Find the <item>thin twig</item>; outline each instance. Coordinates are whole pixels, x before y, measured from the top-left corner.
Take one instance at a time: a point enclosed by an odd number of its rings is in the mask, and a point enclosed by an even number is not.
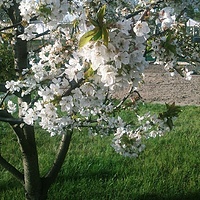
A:
[[[144,11],[144,9],[140,9],[142,10],[139,10],[133,13],[126,16],[126,17],[124,18],[129,19],[135,16]]]
[[[142,12],[145,12],[143,14],[143,18],[146,13],[146,10],[147,12],[150,8],[155,6],[159,4],[159,3],[163,3],[165,1],[163,0],[159,0],[159,1],[152,3],[145,9],[141,9],[137,11],[135,11],[135,12],[130,14],[125,17],[127,19],[129,19],[137,15]]]
[[[67,96],[69,96],[71,94],[72,90],[73,90],[78,87],[80,86],[84,79],[82,78],[78,81],[79,82],[71,81],[70,85],[71,83],[71,87],[62,95],[62,97]]]
[[[10,92],[8,90],[2,99],[0,103],[0,106],[1,108],[5,100],[9,94]]]
[[[128,92],[128,93],[120,102],[114,109],[115,110],[119,109],[122,105],[129,97],[132,92],[133,92],[134,88],[134,86],[132,85]]]
[[[13,25],[5,27],[1,29],[0,28],[0,32],[13,28],[17,27],[17,26],[21,25],[21,22],[17,23]]]
[[[47,30],[42,33],[36,35],[32,40],[36,39],[42,36],[44,36],[50,33],[50,30]]]

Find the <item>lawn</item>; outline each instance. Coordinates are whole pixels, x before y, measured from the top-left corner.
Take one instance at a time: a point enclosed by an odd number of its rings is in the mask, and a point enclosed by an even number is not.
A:
[[[137,158],[126,158],[115,153],[111,145],[112,136],[90,136],[86,133],[76,133],[73,137],[69,152],[64,165],[55,184],[51,188],[49,192],[49,200],[124,200],[160,200],[164,199],[169,200],[196,200],[200,199],[200,161],[199,157],[200,153],[200,107],[190,106],[185,106],[175,123],[175,128],[163,137],[159,137],[146,141],[146,150]],[[52,162],[54,157],[56,148],[60,137],[50,137],[44,132],[37,127],[37,132],[36,136],[38,147],[41,174],[44,174]],[[15,136],[6,125],[1,123],[0,125],[1,151],[2,155],[9,159],[18,169],[22,169],[20,154]],[[0,167],[0,200],[22,200],[24,196],[24,192],[21,186],[10,174]],[[140,112],[150,111],[159,111],[163,109],[163,105],[146,104],[140,108]],[[133,116],[131,112],[122,112],[121,115],[124,119],[129,119]]]

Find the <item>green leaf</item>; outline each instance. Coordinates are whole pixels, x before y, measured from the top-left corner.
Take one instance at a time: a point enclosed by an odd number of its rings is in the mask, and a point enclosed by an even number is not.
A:
[[[178,117],[179,113],[181,112],[181,108],[180,106],[176,106],[175,103],[175,102],[171,104],[166,104],[166,106],[167,110],[165,112],[159,113],[159,118],[163,120],[166,119],[167,119],[167,124],[171,130],[173,127],[173,117]]]
[[[108,31],[106,27],[103,27],[102,30],[102,39],[104,43],[105,46],[108,47],[108,38],[109,34],[108,36]]]
[[[176,54],[176,46],[174,45],[170,45],[172,44],[168,45],[168,50],[175,54]]]
[[[171,41],[171,36],[172,36],[170,32],[169,31],[167,38],[166,39],[166,43],[170,43]]]
[[[90,41],[92,40],[95,41],[99,41],[97,40],[102,39],[105,46],[108,46],[108,30],[106,26],[103,22],[103,19],[105,15],[106,11],[106,4],[99,9],[99,10],[97,14],[97,20],[92,19],[89,15],[88,17],[89,21],[96,27],[92,30],[84,34],[81,38],[79,42],[79,47],[82,47]]]
[[[85,71],[84,76],[84,78],[87,79],[90,77],[92,77],[94,75],[94,71],[91,66]]]
[[[80,38],[79,45],[80,48],[87,44],[99,31],[99,28],[97,27],[87,32]]]
[[[172,38],[173,40],[172,35],[172,33],[170,32],[169,31],[164,45],[165,49],[169,52],[169,51],[175,54],[176,54],[176,49],[175,45],[172,44]]]
[[[91,24],[95,26],[96,27],[100,26],[99,25],[97,21],[93,19],[89,16],[88,17],[88,18]]]
[[[106,5],[102,6],[99,10],[97,14],[97,18],[100,26],[104,25],[103,24],[103,19],[105,15],[106,11]]]
[[[44,14],[50,15],[51,13],[51,8],[46,5],[41,4],[39,7],[39,11]]]
[[[165,42],[163,47],[165,48],[168,53],[171,52],[175,54],[176,56],[176,49],[175,45],[172,44],[166,41],[167,42]]]
[[[96,34],[92,39],[95,41],[96,41],[102,38],[102,30],[100,28],[99,30]]]

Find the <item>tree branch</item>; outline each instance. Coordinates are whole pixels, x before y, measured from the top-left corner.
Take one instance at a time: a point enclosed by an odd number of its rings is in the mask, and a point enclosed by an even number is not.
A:
[[[144,9],[140,9],[142,10],[135,11],[135,12],[130,14],[125,17],[127,19],[129,19],[135,16],[144,11]]]
[[[8,118],[0,117],[0,121],[5,122],[7,122],[13,124],[22,124],[23,122],[23,120],[22,119]]]
[[[50,33],[50,30],[47,30],[42,33],[36,35],[32,40],[33,40],[42,36],[46,35]]]
[[[0,28],[0,32],[13,28],[17,27],[17,26],[21,25],[21,22],[17,23],[13,25],[5,27],[1,29]]]
[[[135,12],[130,14],[125,17],[127,19],[131,18],[139,14],[139,13],[144,12],[143,15],[147,12],[145,11],[147,11],[152,7],[154,7],[160,3],[163,3],[165,1],[161,0],[157,0],[159,1],[149,4],[148,7],[145,9],[141,9],[137,11],[135,11]]]
[[[187,11],[187,8],[183,8],[183,10],[181,10],[179,14],[176,18],[176,21],[180,21],[179,20],[183,14]]]
[[[19,118],[15,118],[9,113],[5,110],[0,110],[0,121],[4,122],[8,122],[11,126],[18,124],[22,124],[23,122],[23,120]]]
[[[49,171],[43,178],[43,184],[44,190],[48,190],[51,185],[55,180],[64,162],[66,155],[68,151],[69,147],[71,141],[72,131],[70,131],[65,134],[64,133],[60,142],[60,146],[59,146],[57,155],[55,159],[52,167]]]
[[[4,83],[0,83],[0,92],[5,93],[7,93],[8,92],[9,95],[10,93],[8,91],[10,90],[6,88]],[[21,91],[17,92],[16,90],[13,94],[17,96],[17,97],[21,97]]]
[[[1,108],[5,100],[9,94],[9,91],[7,91],[5,95],[3,97],[0,102],[0,106]]]
[[[83,78],[81,79],[77,82],[74,81],[74,80],[70,82],[71,86],[62,96],[62,97],[65,96],[69,96],[71,94],[72,90],[73,90],[81,85],[81,84],[84,79]]]
[[[0,155],[0,165],[5,169],[10,172],[13,176],[19,180],[21,184],[24,184],[24,175],[18,170],[7,161]]]
[[[124,96],[124,97],[120,102],[114,109],[115,110],[119,109],[125,101],[129,98],[130,94],[134,91],[134,86],[132,85],[128,92],[126,96]]]

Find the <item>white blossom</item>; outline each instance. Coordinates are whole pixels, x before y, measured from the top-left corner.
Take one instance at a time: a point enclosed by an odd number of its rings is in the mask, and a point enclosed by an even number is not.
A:
[[[138,21],[135,25],[133,29],[136,35],[140,37],[142,36],[146,36],[150,31],[150,29],[147,23],[148,22],[142,21]]]
[[[5,87],[12,93],[16,92],[14,91],[19,92],[20,90],[22,85],[20,81],[16,81],[10,80],[12,81],[6,81],[6,83]]]
[[[8,108],[7,109],[8,112],[12,114],[16,111],[16,104],[15,104],[10,100],[8,100],[7,105]]]

